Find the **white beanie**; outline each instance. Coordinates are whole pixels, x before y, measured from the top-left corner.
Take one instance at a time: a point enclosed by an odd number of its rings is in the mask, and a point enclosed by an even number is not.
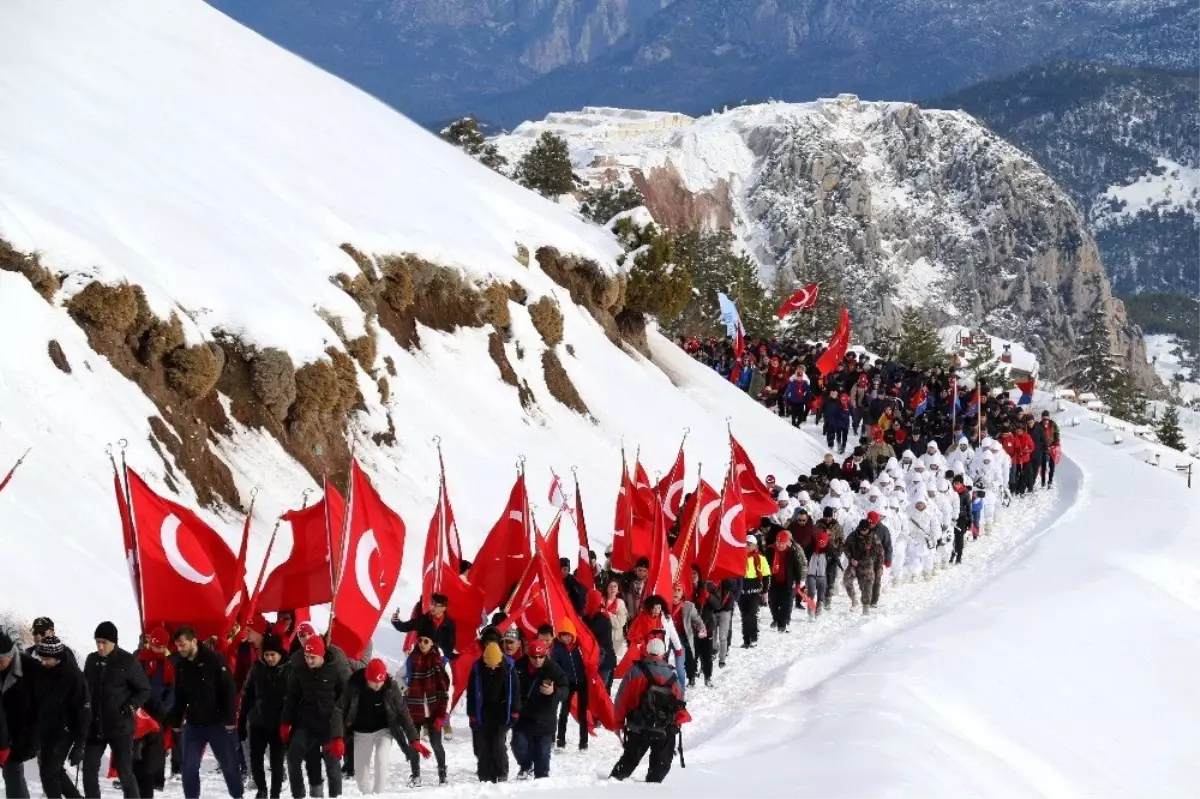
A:
[[[665,641],[659,638],[654,638],[647,643],[646,650],[649,655],[659,657],[664,657],[666,653],[666,645]]]

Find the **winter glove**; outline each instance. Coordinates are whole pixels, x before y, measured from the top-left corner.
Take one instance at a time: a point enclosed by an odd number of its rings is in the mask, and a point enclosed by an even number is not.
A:
[[[421,741],[417,741],[412,744],[412,749],[418,753],[425,759],[429,759],[432,754],[431,750]]]
[[[892,564],[891,565],[891,561],[885,561],[884,565],[886,566],[884,567],[890,568]]]
[[[674,724],[677,726],[690,722],[692,719],[686,708],[680,708],[676,713],[674,717]]]
[[[447,720],[445,716],[441,716],[433,720],[433,729],[436,731],[441,731],[445,725],[446,721]]]
[[[7,762],[11,750],[8,748],[0,749],[0,766],[4,766]]]
[[[84,754],[85,744],[77,741],[71,748],[68,755],[68,763],[73,767],[77,767],[81,764]]]
[[[345,747],[343,739],[339,738],[335,738],[325,746],[325,750],[336,759],[341,760],[345,754]]]
[[[279,731],[280,739],[285,744],[289,743],[292,732],[292,725],[288,724],[281,724]]]

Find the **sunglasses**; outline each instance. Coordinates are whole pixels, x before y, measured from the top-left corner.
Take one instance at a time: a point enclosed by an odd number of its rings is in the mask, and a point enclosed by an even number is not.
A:
[[[530,655],[530,659],[532,660],[536,659],[538,660],[542,660],[546,659],[546,655]]]

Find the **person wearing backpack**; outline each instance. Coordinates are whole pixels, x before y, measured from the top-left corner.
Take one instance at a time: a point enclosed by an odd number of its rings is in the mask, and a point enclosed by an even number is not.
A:
[[[646,753],[651,753],[646,782],[661,783],[670,770],[673,760],[676,739],[680,726],[690,720],[678,681],[678,673],[664,661],[668,646],[662,638],[653,638],[646,644],[646,656],[637,662],[621,685],[615,707],[615,718],[623,744],[623,753],[611,771],[610,778],[623,781],[632,775]]]

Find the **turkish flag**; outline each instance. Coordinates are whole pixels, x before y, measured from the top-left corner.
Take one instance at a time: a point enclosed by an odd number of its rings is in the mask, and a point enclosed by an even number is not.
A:
[[[847,309],[843,308],[841,312],[839,323],[832,335],[827,350],[817,359],[816,366],[822,376],[832,372],[845,357],[848,350],[850,337],[850,322]]]
[[[520,578],[530,561],[530,540],[528,516],[528,502],[524,475],[520,474],[514,484],[507,504],[501,516],[489,532],[468,572],[468,582],[482,592],[482,608],[488,610],[503,605],[513,586]]]
[[[811,308],[815,305],[818,297],[818,284],[810,283],[794,292],[778,309],[777,318],[782,319],[790,313]]]
[[[559,536],[561,524],[561,511],[555,515],[550,528],[544,536],[545,543],[548,554],[557,563],[559,556]]]
[[[632,508],[634,488],[627,471],[623,465],[615,508],[613,548],[611,563],[613,570],[620,572],[632,571],[635,560],[633,545],[633,515]]]
[[[127,470],[129,486],[129,504],[133,523],[142,590],[146,626],[163,625],[171,628],[184,624],[194,626],[202,637],[225,636],[227,619],[245,586],[237,571],[237,557],[224,540],[188,508],[159,496],[133,470]]]
[[[672,524],[676,521],[682,505],[684,493],[685,461],[684,451],[682,445],[671,468],[655,487],[654,492],[657,499],[662,506],[668,525]]]
[[[596,577],[590,562],[590,549],[582,501],[577,479],[576,477],[575,494],[575,519],[578,536],[578,565],[575,573],[576,579],[590,590],[596,585]]]
[[[721,506],[721,495],[701,478],[696,489],[682,509],[682,518],[679,535],[676,540],[672,554],[677,564],[676,580],[684,585],[685,591],[690,592],[691,586],[687,573],[693,563],[701,563],[700,554],[707,532],[711,527],[714,516]]]
[[[145,619],[139,566],[137,562],[138,558],[130,510],[122,484],[122,479],[113,460],[114,480],[114,486],[122,528],[123,540],[127,564],[140,618],[145,626]]]
[[[355,459],[351,465],[349,506],[345,545],[335,588],[331,615],[330,642],[340,647],[352,661],[360,659],[376,629],[395,588],[402,562],[405,533],[404,521],[384,503]]]
[[[734,437],[730,435],[732,458],[732,472],[741,495],[740,502],[744,505],[745,515],[745,524],[748,529],[757,528],[763,516],[767,516],[777,512],[778,506],[770,492],[757,476],[755,468],[744,449]]]
[[[290,525],[292,532],[292,549],[287,559],[273,570],[267,578],[255,602],[255,609],[262,612],[293,610],[333,602],[333,576],[330,543],[335,537],[340,540],[344,521],[345,501],[332,483],[326,480],[323,500],[307,508],[289,511],[281,518]]]
[[[747,521],[744,511],[742,491],[735,485],[732,471],[727,475],[721,499],[721,507],[716,529],[705,539],[702,560],[706,567],[706,579],[715,583],[727,578],[741,578],[745,575],[746,561],[745,545],[747,537]]]
[[[641,519],[647,522],[652,522],[656,504],[655,495],[648,476],[639,460],[635,464],[634,476],[633,513],[635,519]]]
[[[647,578],[644,585],[641,599],[643,603],[648,597],[656,595],[660,597],[669,605],[671,601],[674,581],[673,567],[665,522],[665,516],[660,506],[655,513],[651,534],[650,565]]]

